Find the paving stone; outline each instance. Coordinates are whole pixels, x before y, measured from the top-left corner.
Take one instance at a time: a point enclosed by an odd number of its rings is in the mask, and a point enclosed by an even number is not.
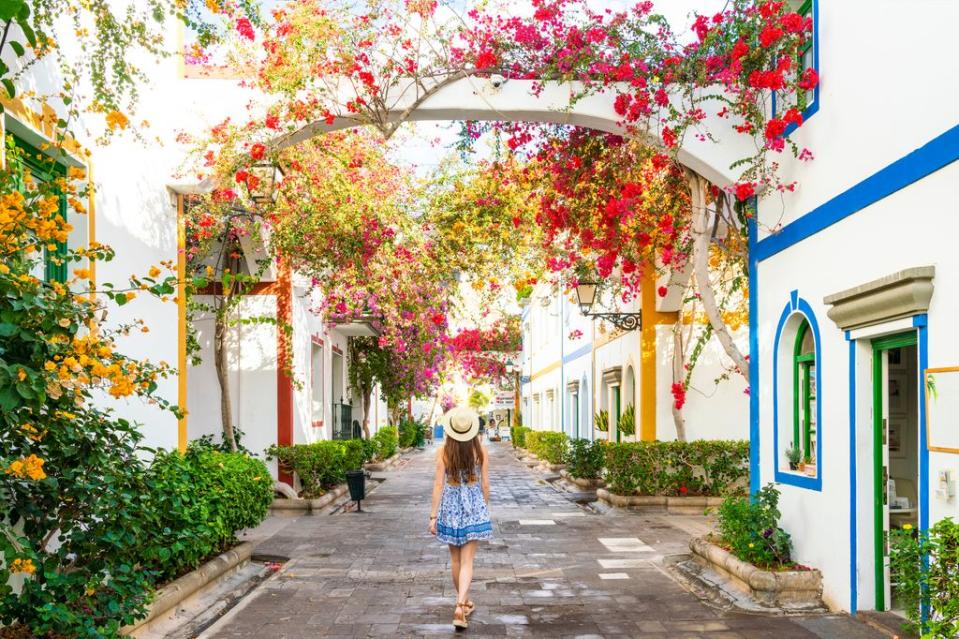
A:
[[[615,638],[810,639],[833,637],[872,639],[881,636],[844,615],[804,618],[775,618],[726,614],[705,605],[655,566],[667,554],[685,553],[690,533],[700,534],[711,525],[705,517],[664,515],[615,511],[602,516],[570,502],[538,474],[515,461],[508,443],[491,445],[491,496],[495,538],[478,549],[470,598],[478,605],[466,636],[475,639],[487,637]],[[459,637],[451,625],[456,593],[449,574],[449,551],[427,533],[435,449],[408,454],[410,463],[376,475],[386,478],[363,502],[364,513],[316,514],[271,521],[247,536],[257,544],[256,554],[292,558],[282,573],[256,590],[210,634],[216,639],[326,639],[368,637]]]

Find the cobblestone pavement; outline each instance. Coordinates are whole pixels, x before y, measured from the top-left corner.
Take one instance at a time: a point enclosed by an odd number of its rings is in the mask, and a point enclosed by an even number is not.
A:
[[[514,459],[507,444],[491,445],[491,475],[494,540],[479,549],[471,598],[478,604],[467,635],[473,637],[688,638],[830,638],[869,639],[878,636],[846,616],[775,618],[728,614],[711,608],[676,584],[658,565],[664,555],[686,553],[689,535],[704,527],[704,519],[621,513],[598,515],[582,510]],[[217,639],[236,638],[279,639],[347,637],[426,637],[453,636],[451,621],[455,596],[448,572],[448,550],[427,534],[434,450],[412,453],[407,464],[379,475],[387,478],[362,505],[365,512],[299,517],[280,527],[271,521],[272,536],[260,543],[257,553],[292,557],[285,570],[266,583],[208,634]]]

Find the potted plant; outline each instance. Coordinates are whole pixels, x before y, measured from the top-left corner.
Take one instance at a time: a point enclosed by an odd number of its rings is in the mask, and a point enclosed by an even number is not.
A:
[[[786,452],[785,454],[788,461],[790,470],[795,471],[799,469],[801,454],[800,450],[796,446],[791,446]]]

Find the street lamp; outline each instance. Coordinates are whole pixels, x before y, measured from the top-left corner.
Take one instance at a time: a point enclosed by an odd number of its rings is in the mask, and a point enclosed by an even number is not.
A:
[[[283,176],[283,172],[279,165],[269,161],[262,161],[253,165],[250,169],[250,174],[257,178],[254,188],[250,188],[250,196],[255,205],[259,208],[274,204],[276,201],[278,194],[276,187],[281,181]]]
[[[599,282],[588,280],[582,280],[577,283],[576,292],[580,312],[587,317],[595,317],[609,322],[621,330],[631,331],[641,327],[641,313],[605,312],[593,313],[592,309],[596,300],[596,296],[599,286]]]

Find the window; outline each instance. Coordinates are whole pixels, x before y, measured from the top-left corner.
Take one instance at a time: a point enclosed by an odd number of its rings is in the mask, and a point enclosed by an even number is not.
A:
[[[18,138],[11,136],[17,152],[15,167],[20,175],[19,188],[22,193],[27,194],[33,189],[27,185],[26,174],[30,176],[35,183],[47,184],[65,176],[66,172],[65,166]],[[49,245],[43,248],[44,254],[43,261],[32,275],[50,282],[55,281],[63,283],[67,280],[67,264],[65,260],[67,249],[67,242],[57,242],[51,250]],[[59,206],[56,215],[67,218],[67,203],[65,194],[61,194]]]
[[[816,464],[816,391],[816,371],[815,342],[813,333],[807,320],[803,319],[798,330],[794,347],[793,366],[793,391],[794,405],[793,448],[800,451],[800,459],[806,464]]]
[[[814,43],[818,35],[814,31],[811,36],[804,44],[798,54],[797,67],[797,73],[801,76],[806,69],[815,68]],[[815,102],[815,90],[803,93],[797,96],[797,106],[799,110],[803,112]],[[805,0],[798,9],[797,13],[806,18],[813,18],[813,0]],[[814,22],[814,30],[816,26]]]
[[[311,369],[312,377],[311,381],[312,391],[312,422],[315,427],[321,427],[323,424],[325,409],[323,396],[324,394],[323,377],[324,368],[323,347],[322,343],[312,342],[311,353]]]

